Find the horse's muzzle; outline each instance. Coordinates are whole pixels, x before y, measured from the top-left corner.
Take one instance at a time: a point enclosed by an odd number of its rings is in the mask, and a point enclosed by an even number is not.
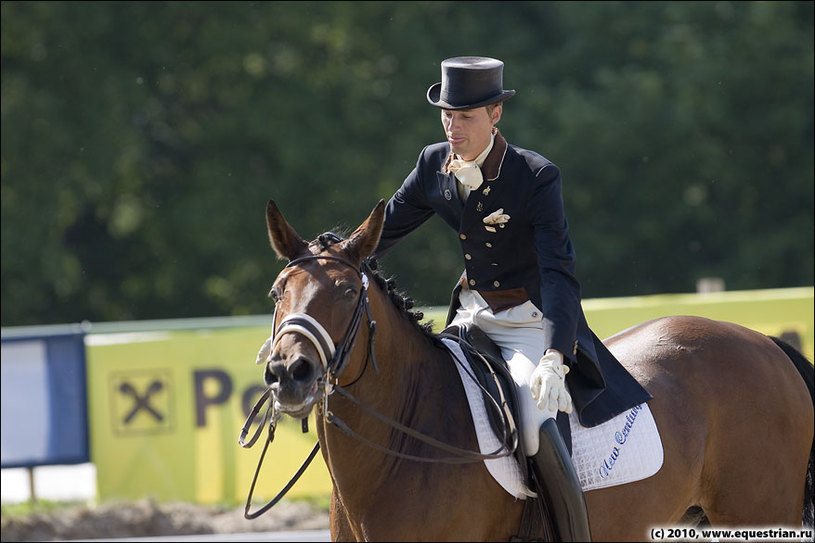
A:
[[[317,370],[321,367],[320,363],[300,354],[289,362],[274,355],[267,365],[264,375],[265,383],[270,386],[278,407],[280,411],[298,419],[302,413],[308,414],[311,408],[319,398],[319,390],[318,381],[323,372]]]

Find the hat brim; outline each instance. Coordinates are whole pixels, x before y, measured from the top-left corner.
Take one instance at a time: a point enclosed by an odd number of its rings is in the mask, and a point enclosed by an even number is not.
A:
[[[451,104],[445,101],[441,100],[440,96],[442,83],[438,82],[430,87],[427,92],[427,99],[430,104],[440,108],[454,110],[473,109],[489,105],[503,101],[511,97],[515,94],[515,90],[504,90],[500,93],[485,100],[469,104]]]

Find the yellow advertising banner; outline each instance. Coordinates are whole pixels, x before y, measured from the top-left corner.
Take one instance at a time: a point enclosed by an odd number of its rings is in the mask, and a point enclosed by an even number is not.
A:
[[[813,321],[813,287],[758,290],[750,291],[726,291],[701,294],[672,294],[585,300],[583,304],[588,323],[599,337],[604,338],[647,320],[670,315],[693,315],[736,323],[768,335],[779,337],[796,347],[812,361],[814,352],[815,336]]]
[[[249,450],[238,445],[239,432],[249,412],[263,389],[262,368],[254,364],[257,350],[269,332],[269,328],[252,328],[97,334],[87,338],[87,354],[91,460],[96,465],[98,494],[101,500],[149,497],[162,501],[178,500],[202,503],[233,503],[245,500],[267,433]],[[284,418],[280,423],[265,458],[255,495],[258,500],[270,499],[288,482],[316,443],[312,416],[309,433],[303,435],[299,421]],[[321,456],[317,455],[304,475],[286,496],[296,498],[324,495],[330,490],[328,473]]]

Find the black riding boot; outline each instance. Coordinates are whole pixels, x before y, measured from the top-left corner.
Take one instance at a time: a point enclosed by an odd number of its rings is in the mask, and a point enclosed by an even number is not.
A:
[[[587,512],[582,488],[571,461],[570,455],[554,419],[549,418],[541,425],[539,449],[532,463],[539,484],[553,513],[557,540],[567,542],[587,542],[591,541]]]

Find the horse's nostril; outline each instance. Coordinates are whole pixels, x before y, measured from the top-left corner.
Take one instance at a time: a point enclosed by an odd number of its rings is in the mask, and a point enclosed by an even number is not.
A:
[[[279,360],[274,359],[267,362],[264,374],[264,380],[267,386],[269,386],[280,383],[286,376],[286,366]]]
[[[279,378],[276,371],[268,365],[267,365],[266,369],[264,373],[264,383],[268,386],[275,384],[279,382]]]
[[[312,365],[304,358],[299,358],[291,364],[289,371],[293,379],[293,380],[301,382],[309,381],[312,376]]]

